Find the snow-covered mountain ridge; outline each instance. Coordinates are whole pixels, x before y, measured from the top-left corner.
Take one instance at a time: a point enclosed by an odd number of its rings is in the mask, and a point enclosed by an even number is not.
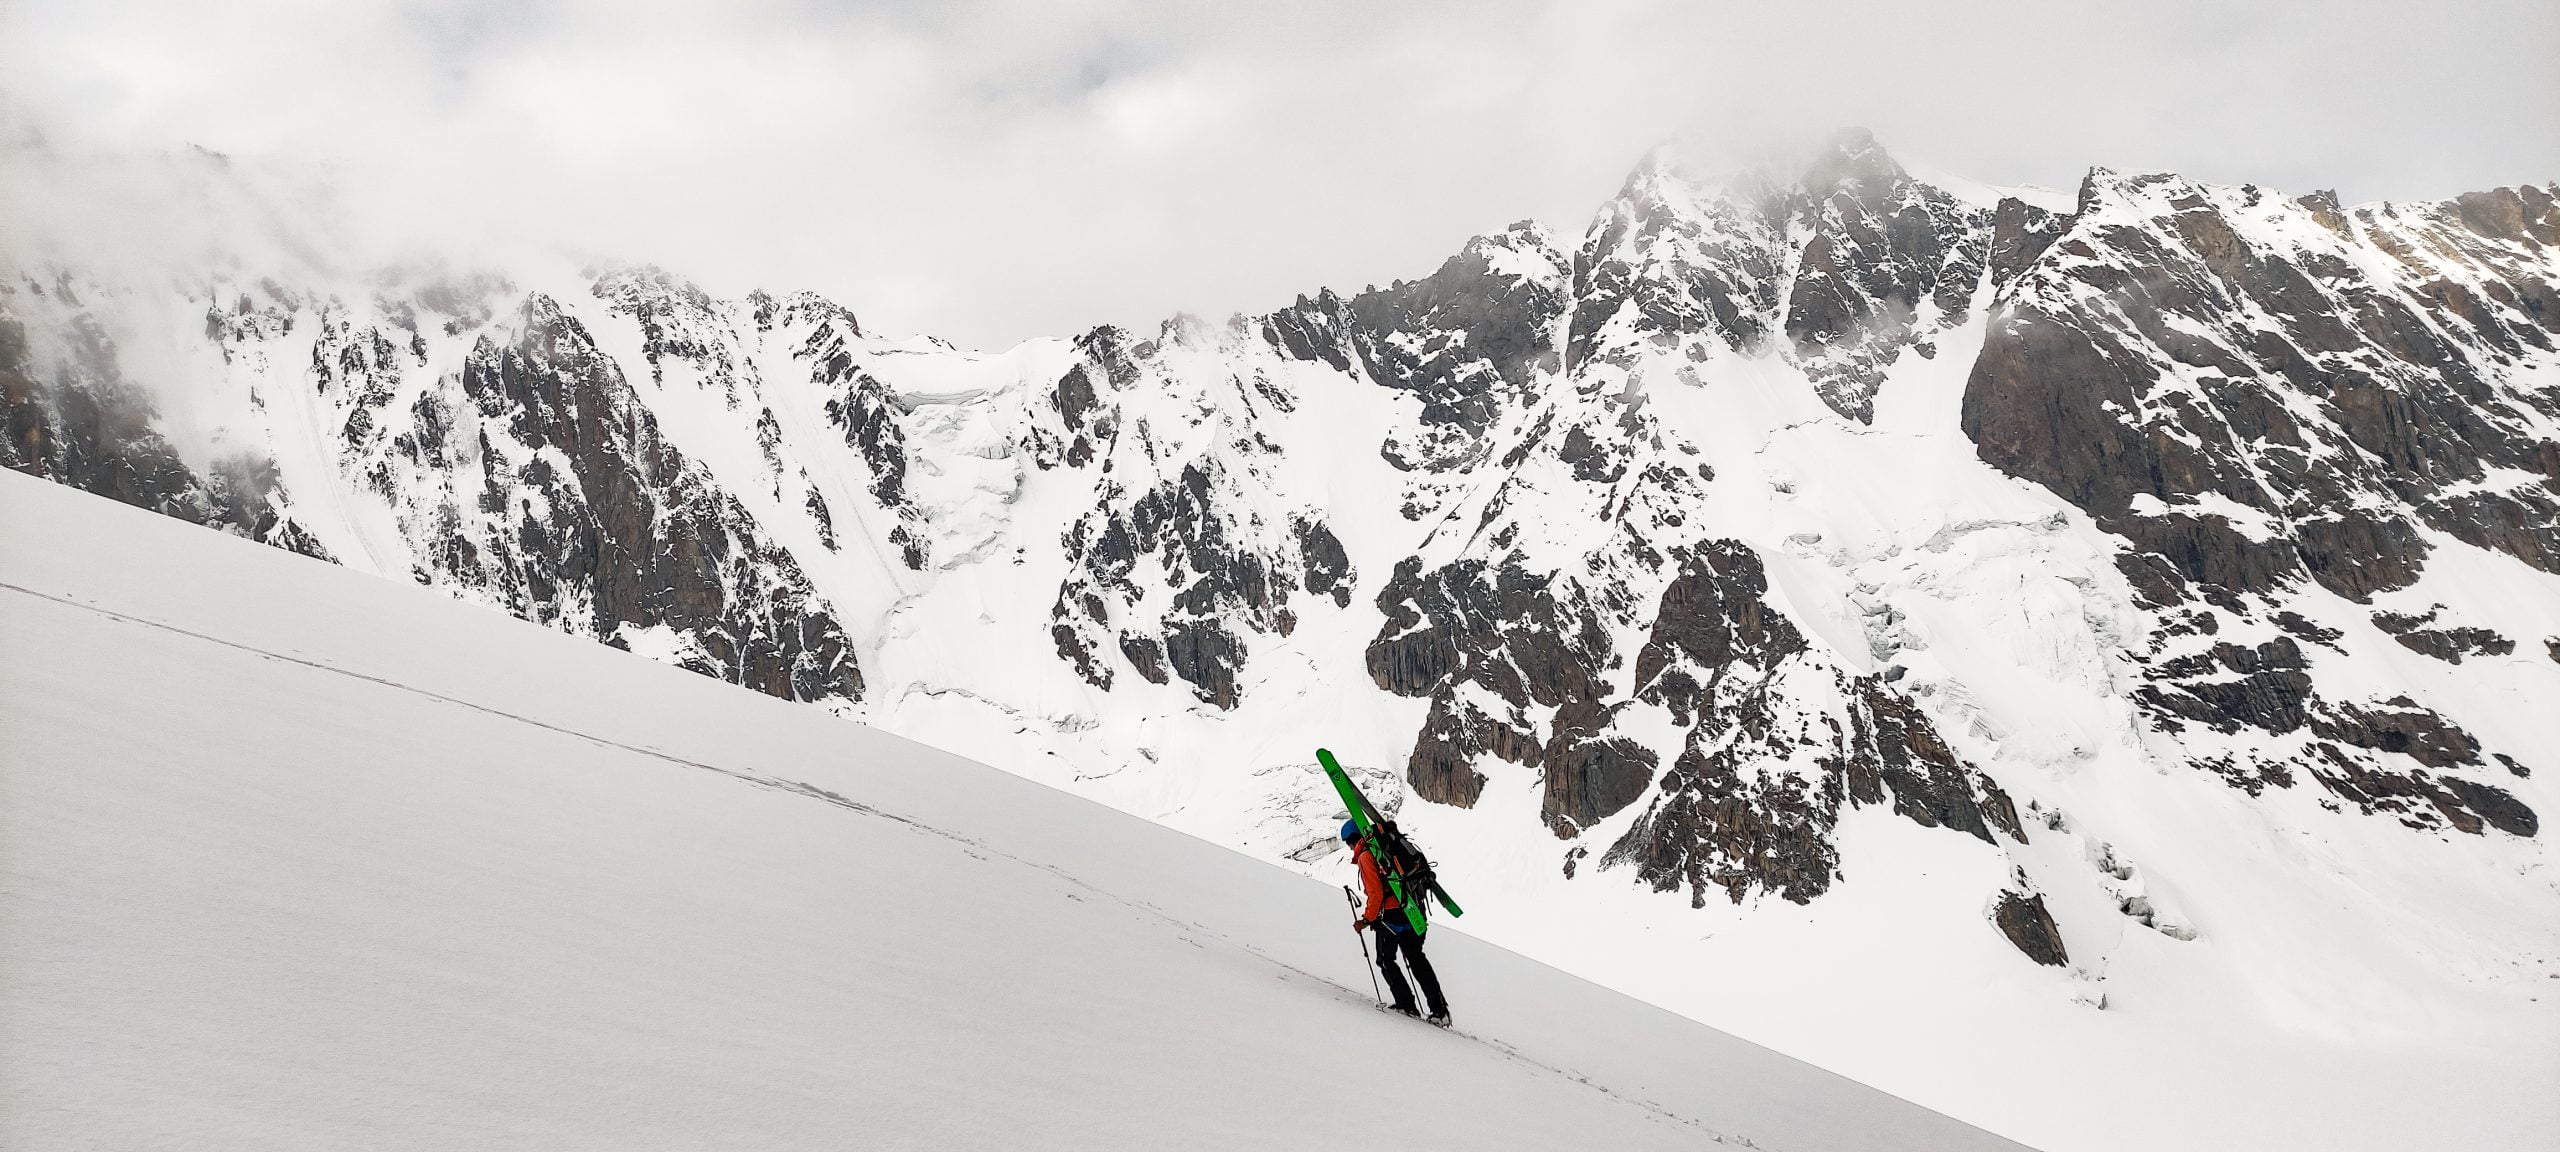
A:
[[[2421,205],[2369,205],[2093,170],[2070,209],[1930,185],[1853,132],[1802,171],[1705,181],[1650,156],[1578,237],[1528,222],[1475,240],[1429,277],[1215,322],[1180,316],[1150,335],[1109,328],[989,355],[866,332],[848,307],[805,295],[721,300],[653,267],[523,283],[508,274],[243,268],[164,284],[105,280],[73,262],[16,268],[0,301],[0,372],[11,466],[451,594],[873,723],[1272,858],[1324,863],[1332,799],[1306,765],[1325,742],[1395,795],[1492,938],[2040,1144],[2048,1121],[1927,1060],[1940,1011],[1907,1003],[1950,973],[1991,986],[1948,1000],[1945,1021],[2015,1009],[2018,1037],[2055,1035],[2045,1008],[2167,1021],[2240,1015],[2265,1033],[2498,1047],[2549,1023],[2560,936],[2541,832],[2560,698],[2560,206],[2532,185]],[[1770,974],[1803,969],[1812,948],[1855,1006],[1824,1023]],[[1895,975],[1854,953],[1882,946],[1926,959]]]

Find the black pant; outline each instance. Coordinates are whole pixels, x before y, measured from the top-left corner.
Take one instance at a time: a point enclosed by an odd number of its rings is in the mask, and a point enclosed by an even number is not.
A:
[[[1402,932],[1392,931],[1383,919],[1372,927],[1377,941],[1376,962],[1392,994],[1395,1009],[1411,1014],[1415,1011],[1412,990],[1395,960],[1400,953],[1421,988],[1432,1016],[1447,1015],[1447,1005],[1432,966],[1424,954],[1422,938],[1409,930]]]

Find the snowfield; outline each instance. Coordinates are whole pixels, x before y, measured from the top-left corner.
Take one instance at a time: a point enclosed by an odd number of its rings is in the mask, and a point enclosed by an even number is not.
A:
[[[18,475],[0,477],[0,1106],[0,1147],[77,1148],[1312,1148],[1349,1140],[1422,1148],[2005,1149],[2009,1142],[1444,928],[1432,948],[1463,1032],[1447,1034],[1375,1011],[1339,893],[1322,883],[1075,797],[861,726],[412,589]]]

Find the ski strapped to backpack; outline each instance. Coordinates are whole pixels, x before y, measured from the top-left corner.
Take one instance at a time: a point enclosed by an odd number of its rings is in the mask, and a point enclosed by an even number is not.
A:
[[[1390,821],[1382,819],[1328,750],[1318,748],[1317,757],[1367,843],[1372,845],[1385,885],[1396,898],[1412,930],[1419,936],[1427,931],[1426,901],[1436,898],[1452,917],[1464,912],[1439,884],[1431,863]]]

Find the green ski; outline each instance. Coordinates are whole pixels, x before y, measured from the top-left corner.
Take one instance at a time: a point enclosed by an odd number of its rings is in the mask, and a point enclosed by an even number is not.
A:
[[[1408,876],[1399,868],[1382,868],[1382,878],[1397,899],[1415,933],[1419,935],[1427,931],[1424,897],[1436,898],[1452,917],[1463,915],[1463,911],[1439,884],[1426,862],[1413,887],[1420,890],[1408,894]],[[1364,838],[1375,838],[1383,826],[1389,838],[1402,844],[1402,834],[1382,819],[1328,750],[1318,748],[1317,758]],[[1381,857],[1381,862],[1400,854],[1391,852]]]

